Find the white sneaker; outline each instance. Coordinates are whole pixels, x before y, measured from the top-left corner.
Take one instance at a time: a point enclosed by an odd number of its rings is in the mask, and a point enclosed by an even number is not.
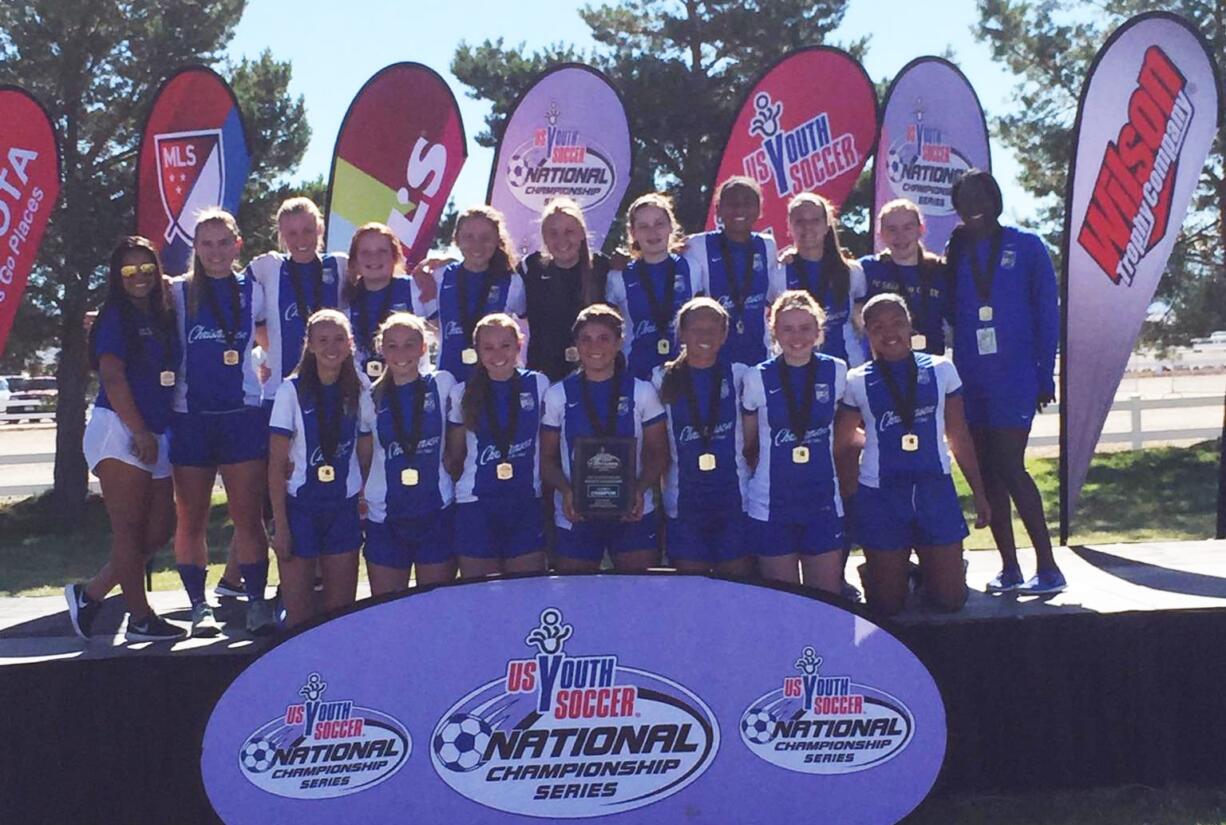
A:
[[[216,620],[212,608],[206,603],[202,602],[193,606],[191,613],[191,638],[212,638],[221,634],[221,627]]]

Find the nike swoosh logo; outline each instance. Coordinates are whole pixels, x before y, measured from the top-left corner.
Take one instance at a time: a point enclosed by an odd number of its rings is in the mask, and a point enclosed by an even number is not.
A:
[[[774,388],[769,390],[769,394],[774,394],[779,392],[783,389],[781,388]]]

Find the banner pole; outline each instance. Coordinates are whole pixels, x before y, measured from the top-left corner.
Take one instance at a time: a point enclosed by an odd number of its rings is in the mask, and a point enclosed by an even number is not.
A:
[[[1219,485],[1217,505],[1217,520],[1215,538],[1220,539],[1226,539],[1226,409],[1224,409],[1222,437],[1219,446]]]

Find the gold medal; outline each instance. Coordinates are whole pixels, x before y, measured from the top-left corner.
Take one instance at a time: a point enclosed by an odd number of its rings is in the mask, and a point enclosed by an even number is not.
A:
[[[925,350],[927,346],[926,336],[922,334],[912,334],[911,341],[911,346],[913,350],[920,351]]]
[[[160,373],[160,383],[162,387],[173,387],[176,382],[176,376],[174,372],[169,370],[165,370]]]
[[[699,455],[698,460],[698,466],[700,470],[706,472],[713,471],[717,465],[716,456],[711,453],[704,453]]]
[[[907,433],[902,436],[901,441],[902,450],[908,452],[916,452],[919,448],[919,440],[918,436],[912,433]]]
[[[659,339],[657,346],[657,350],[660,355],[669,355],[671,348],[669,340],[665,339]]]
[[[401,471],[400,478],[402,486],[416,486],[419,482],[419,473],[417,469],[411,468],[407,468]]]
[[[239,354],[237,350],[230,349],[223,352],[223,363],[228,366],[234,366],[239,364]]]
[[[470,347],[471,348],[465,348],[462,352],[461,359],[463,364],[468,365],[477,364],[478,358],[476,350]]]
[[[372,360],[367,362],[365,369],[366,374],[371,378],[376,379],[383,375],[384,365],[382,362],[376,360]]]
[[[514,469],[512,464],[508,462],[501,462],[496,467],[496,476],[498,480],[506,481],[512,479],[514,474]]]
[[[993,308],[990,306],[980,306],[978,313],[979,320],[985,322],[989,322],[993,320]]]
[[[805,464],[809,462],[810,458],[809,447],[801,445],[793,448],[792,453],[792,461],[796,464]]]
[[[333,466],[329,464],[322,464],[317,469],[317,477],[320,482],[327,483],[333,482],[335,479],[335,470]]]
[[[573,346],[570,346],[565,349],[565,360],[570,363],[577,363],[579,360],[579,353],[577,347]]]

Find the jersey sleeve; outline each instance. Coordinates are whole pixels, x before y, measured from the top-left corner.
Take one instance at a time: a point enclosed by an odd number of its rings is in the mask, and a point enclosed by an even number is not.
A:
[[[844,408],[861,412],[867,405],[866,395],[864,391],[866,374],[864,369],[856,368],[847,373],[844,390],[840,397],[840,405]]]
[[[431,318],[437,315],[437,290],[435,296],[429,300],[425,299],[417,279],[410,277],[411,285],[410,290],[413,314],[425,319]]]
[[[527,316],[526,296],[523,279],[518,273],[512,273],[511,275],[506,304],[506,312],[521,317]]]
[[[634,397],[636,414],[644,427],[648,426],[664,419],[665,411],[658,394],[650,382],[635,378]]]
[[[866,300],[867,294],[867,285],[865,272],[861,264],[855,261],[848,262],[850,280],[849,289],[849,296],[853,303],[862,303]]]
[[[946,358],[938,357],[933,359],[934,370],[940,391],[945,395],[954,395],[960,392],[962,385],[959,373],[952,361]]]
[[[630,317],[625,287],[624,272],[620,270],[609,271],[606,283],[606,301],[615,307],[623,319],[624,325],[622,352],[628,359],[631,348],[634,326]]]
[[[743,412],[754,413],[766,405],[765,393],[759,368],[755,367],[747,370],[744,375],[741,402]]]
[[[688,236],[685,249],[681,256],[686,262],[690,275],[692,295],[710,295],[710,281],[707,248],[706,233],[697,233]]]
[[[542,428],[558,431],[562,429],[565,406],[565,391],[563,385],[559,382],[548,389],[545,394],[543,404]]]
[[[1024,237],[1029,246],[1028,250],[1031,300],[1034,329],[1036,375],[1040,392],[1046,395],[1054,395],[1054,372],[1059,334],[1059,314],[1056,279],[1051,259],[1046,247],[1037,235],[1027,233]]]
[[[767,259],[766,265],[768,285],[766,299],[768,307],[782,292],[786,291],[786,267],[778,258],[778,245],[772,234],[763,236]]]
[[[253,279],[251,288],[252,310],[252,318],[253,324],[263,323],[266,322],[266,296],[264,287],[257,281]]]
[[[838,358],[834,359],[835,365],[835,381],[834,392],[836,398],[842,398],[845,393],[847,384],[848,368],[847,363]]]
[[[665,370],[664,365],[660,365],[653,368],[650,381],[653,387],[656,391],[658,396],[660,392],[661,392]]]
[[[375,429],[376,424],[375,420],[376,416],[371,388],[364,385],[359,394],[359,410],[358,431],[359,435],[370,435]],[[392,384],[392,392],[396,388]]]
[[[123,329],[122,317],[119,311],[113,307],[105,307],[95,322],[94,345],[94,353],[97,358],[105,354],[111,355],[124,362],[128,361],[127,342]]]
[[[463,425],[462,404],[465,382],[458,382],[452,386],[449,394],[449,398],[447,418],[449,424],[458,426]]]
[[[297,428],[298,398],[295,381],[284,381],[277,389],[270,415],[269,424],[270,431],[289,437],[293,436]]]

